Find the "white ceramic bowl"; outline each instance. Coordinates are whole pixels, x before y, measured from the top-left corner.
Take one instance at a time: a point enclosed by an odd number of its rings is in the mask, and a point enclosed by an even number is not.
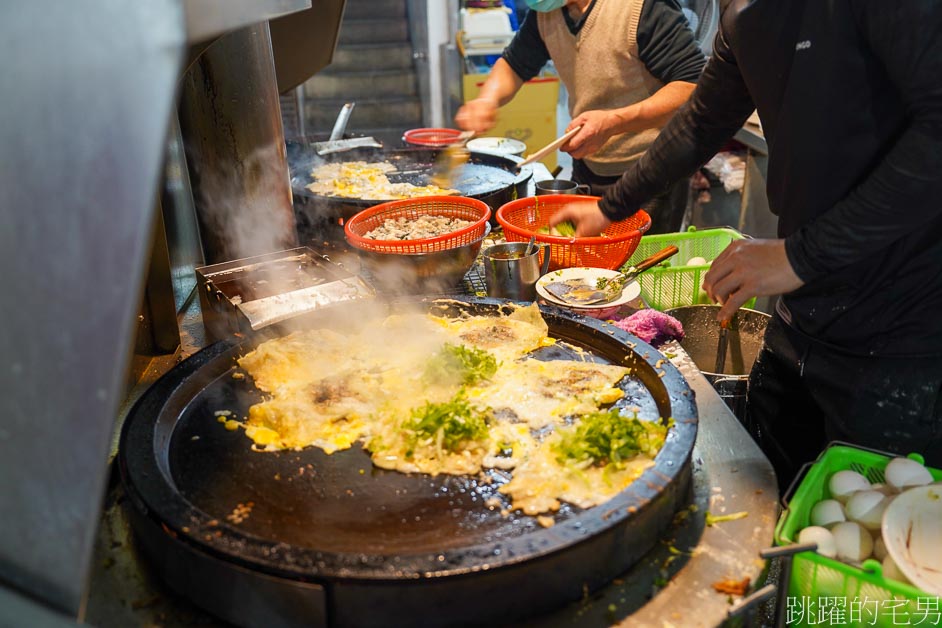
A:
[[[942,484],[933,484],[909,489],[897,496],[885,510],[882,523],[882,536],[888,553],[900,570],[915,586],[932,595],[942,595]]]
[[[618,271],[606,269],[586,267],[573,267],[553,271],[540,277],[536,284],[536,291],[541,298],[548,303],[571,311],[575,313],[599,319],[610,318],[624,305],[638,298],[641,291],[640,284],[636,281],[629,282],[624,288],[621,295],[618,299],[603,304],[575,306],[564,302],[547,291],[545,287],[548,283],[578,278],[584,278],[589,285],[593,285],[599,278],[610,279],[619,275]]]

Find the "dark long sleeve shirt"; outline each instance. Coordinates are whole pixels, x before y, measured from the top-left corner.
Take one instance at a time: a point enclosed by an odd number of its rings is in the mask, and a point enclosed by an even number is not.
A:
[[[937,0],[734,0],[723,14],[713,53],[689,102],[676,115],[647,152],[600,201],[601,210],[612,219],[627,216],[674,181],[693,172],[727,142],[756,106],[769,145],[768,190],[770,209],[779,216],[778,235],[784,238],[788,259],[805,286],[783,297],[784,314],[800,332],[850,352],[877,355],[942,355],[942,3]]]

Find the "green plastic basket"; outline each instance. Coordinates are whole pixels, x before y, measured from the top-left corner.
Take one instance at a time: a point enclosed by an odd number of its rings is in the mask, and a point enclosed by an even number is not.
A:
[[[938,626],[942,607],[939,598],[912,586],[882,577],[881,563],[873,559],[865,560],[861,569],[811,552],[801,552],[793,557],[791,577],[788,590],[788,606],[778,612],[784,612],[789,626],[867,626],[888,627],[905,625],[916,626]],[[883,482],[883,472],[893,455],[836,444],[829,446],[809,469],[778,521],[774,532],[776,546],[797,543],[798,533],[809,524],[811,509],[818,501],[829,498],[828,481],[835,472],[849,469],[862,474],[872,483]],[[935,481],[942,480],[942,471],[928,468]],[[910,458],[923,463],[921,456],[911,454]],[[840,618],[842,623],[828,621]]]
[[[660,234],[643,236],[637,248],[622,269],[626,269],[671,244],[677,245],[679,253],[661,264],[642,273],[638,278],[645,301],[652,307],[663,311],[676,307],[712,303],[702,289],[703,277],[710,268],[709,264],[697,265],[687,265],[691,258],[701,257],[711,263],[732,241],[744,238],[743,234],[732,228],[715,228],[698,231],[695,227],[690,227],[687,232]],[[754,307],[754,298],[743,305],[748,308]]]

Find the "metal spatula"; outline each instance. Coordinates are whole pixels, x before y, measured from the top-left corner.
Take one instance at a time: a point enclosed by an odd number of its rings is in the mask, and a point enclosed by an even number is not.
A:
[[[725,365],[727,353],[730,319],[721,321],[718,339],[718,343],[714,371],[717,374],[723,374],[725,371]]]
[[[620,297],[625,286],[642,272],[670,258],[678,252],[678,247],[670,245],[633,266],[626,271],[608,280],[600,280],[594,285],[589,284],[585,278],[575,278],[559,282],[551,282],[545,285],[545,289],[562,302],[573,305],[588,305],[606,303],[614,300]]]
[[[351,102],[343,105],[328,140],[313,143],[313,148],[318,155],[322,155],[350,150],[355,148],[372,147],[379,148],[383,145],[372,137],[366,137],[342,139],[347,124],[355,104]]]
[[[458,136],[455,142],[445,147],[437,158],[432,168],[431,183],[442,188],[451,188],[455,172],[470,160],[470,152],[465,145],[475,135],[474,131],[465,131]]]

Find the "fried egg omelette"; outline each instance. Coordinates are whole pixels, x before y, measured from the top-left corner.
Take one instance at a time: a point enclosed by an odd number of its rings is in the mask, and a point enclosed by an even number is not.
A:
[[[475,475],[492,468],[511,473],[512,479],[499,490],[511,498],[513,507],[531,515],[558,509],[562,500],[585,508],[608,500],[649,467],[658,448],[645,439],[639,449],[625,449],[622,435],[615,439],[603,433],[633,420],[604,410],[624,395],[618,384],[629,372],[628,367],[577,360],[540,360],[530,355],[535,349],[555,343],[535,303],[501,316],[440,317],[429,314],[396,314],[351,335],[325,329],[301,331],[263,343],[238,361],[267,398],[251,407],[242,426],[257,450],[272,451],[317,446],[329,454],[362,443],[377,467],[408,473]],[[661,444],[668,428],[659,423],[645,422],[642,432]],[[602,428],[576,437],[581,417],[589,417]]]

